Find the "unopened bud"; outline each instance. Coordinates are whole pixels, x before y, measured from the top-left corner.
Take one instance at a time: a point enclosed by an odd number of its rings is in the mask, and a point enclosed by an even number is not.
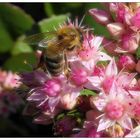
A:
[[[124,32],[125,34],[125,29],[123,24],[119,23],[115,22],[117,23],[111,23],[107,25],[107,28],[110,33],[113,37],[120,37]]]
[[[105,25],[109,23],[110,23],[111,19],[110,15],[105,11],[104,10],[100,10],[95,8],[94,9],[90,9],[89,12],[92,17],[99,23]]]

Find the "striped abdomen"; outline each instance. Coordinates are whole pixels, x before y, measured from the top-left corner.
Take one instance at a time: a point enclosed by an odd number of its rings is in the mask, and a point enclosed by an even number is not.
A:
[[[50,57],[46,55],[45,58],[45,62],[47,69],[50,73],[51,74],[56,76],[57,75],[61,74],[64,70],[64,59],[63,54],[58,54],[58,55],[51,57],[53,56]]]

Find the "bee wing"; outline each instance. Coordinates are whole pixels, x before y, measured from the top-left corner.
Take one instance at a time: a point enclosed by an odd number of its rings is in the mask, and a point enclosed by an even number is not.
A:
[[[57,38],[55,37],[54,37],[53,38],[49,40],[50,39],[46,38],[40,41],[38,44],[39,47],[47,47],[47,44],[52,42],[56,42]],[[56,43],[55,45],[57,45]],[[58,43],[59,43],[59,42],[58,41]]]
[[[55,31],[53,32],[47,32],[35,34],[28,37],[24,39],[24,42],[30,45],[37,45],[41,47],[46,47],[48,42],[49,41],[54,40],[54,37],[56,40],[56,32]]]

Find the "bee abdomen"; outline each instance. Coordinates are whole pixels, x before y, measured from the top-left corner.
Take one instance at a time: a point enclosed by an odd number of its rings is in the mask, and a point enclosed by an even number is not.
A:
[[[46,65],[49,72],[53,75],[58,75],[62,73],[64,69],[64,64],[63,55],[57,55],[59,56],[51,57],[46,56]]]
[[[60,54],[59,55],[51,57],[47,56],[46,57],[46,61],[55,62],[53,63],[58,63],[62,61],[63,60],[63,56],[64,55]]]

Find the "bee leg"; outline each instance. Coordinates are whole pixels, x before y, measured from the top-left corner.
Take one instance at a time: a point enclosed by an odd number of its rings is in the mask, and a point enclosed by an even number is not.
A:
[[[68,79],[70,70],[69,65],[67,60],[67,56],[64,52],[64,58],[65,62],[64,69],[64,73]]]

